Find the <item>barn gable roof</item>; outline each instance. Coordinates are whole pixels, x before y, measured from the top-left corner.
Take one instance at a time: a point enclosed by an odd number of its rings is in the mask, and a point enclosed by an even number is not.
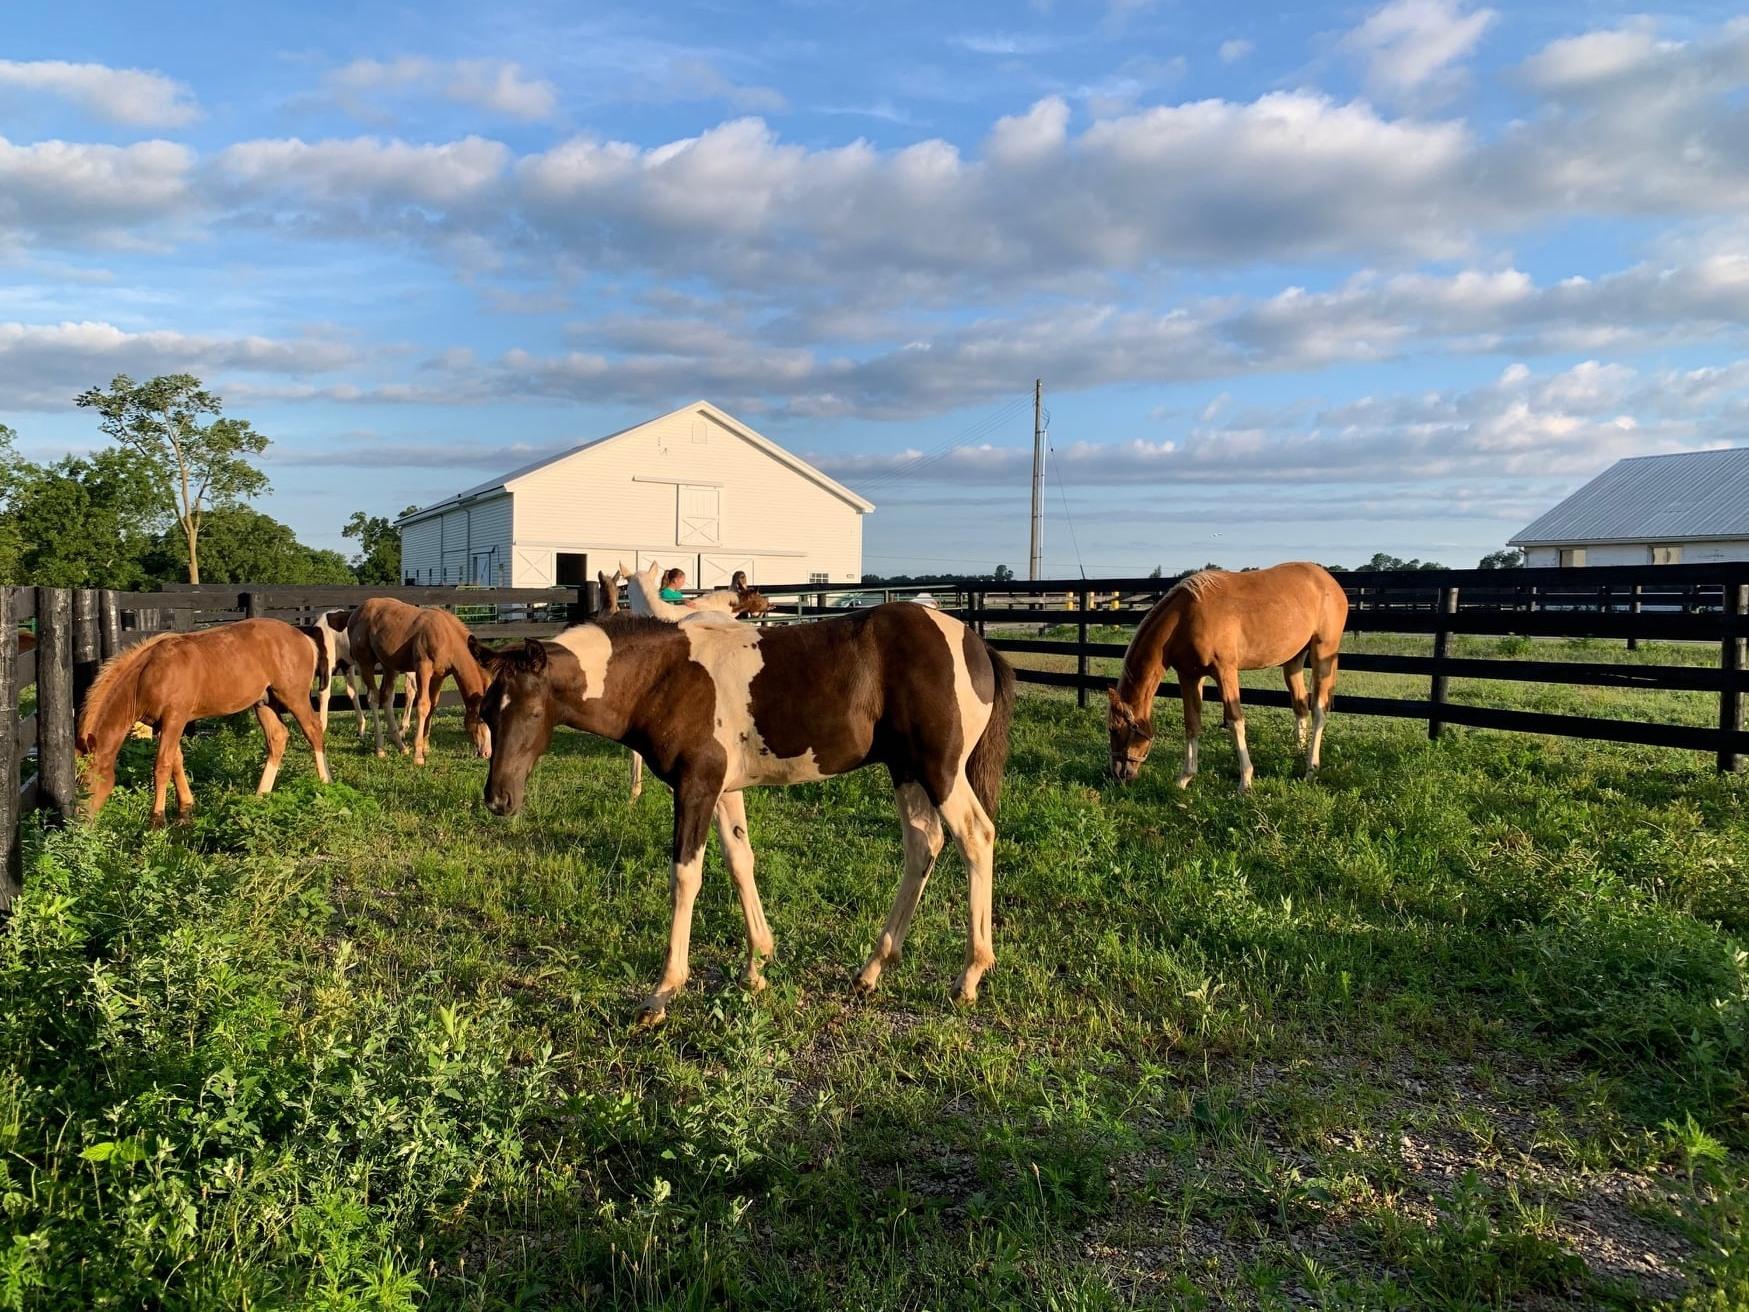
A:
[[[542,458],[499,477],[478,484],[444,500],[419,509],[396,521],[401,526],[491,495],[514,490],[514,484],[530,475],[633,434],[649,426],[682,414],[697,413],[710,418],[747,442],[841,499],[862,514],[873,512],[874,505],[808,463],[709,402],[701,400],[667,413]]]
[[[1621,459],[1508,540],[1515,546],[1749,538],[1749,447]]]

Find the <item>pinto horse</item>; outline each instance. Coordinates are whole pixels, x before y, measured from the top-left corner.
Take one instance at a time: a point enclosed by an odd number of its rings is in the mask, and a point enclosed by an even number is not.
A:
[[[360,696],[356,679],[356,668],[351,658],[348,626],[352,613],[349,609],[324,612],[312,626],[298,626],[321,648],[325,665],[318,668],[318,715],[325,733],[329,723],[329,707],[336,675],[344,675],[346,689],[357,718],[360,739],[366,736],[365,701]],[[403,735],[408,731],[415,700],[415,673],[405,675],[407,695],[401,722]]]
[[[1216,678],[1238,759],[1241,791],[1250,788],[1253,777],[1240,698],[1239,671],[1281,665],[1294,707],[1297,745],[1305,750],[1308,775],[1318,769],[1323,729],[1336,685],[1338,654],[1348,611],[1347,595],[1329,572],[1315,563],[1295,562],[1247,572],[1201,571],[1183,578],[1148,612],[1126,650],[1120,682],[1107,690],[1111,773],[1121,783],[1136,778],[1153,741],[1152,706],[1164,669],[1176,671],[1183,700],[1187,751],[1178,787],[1187,787],[1197,771],[1203,679]],[[1309,661],[1313,672],[1313,695],[1308,701],[1303,672]]]
[[[138,720],[156,727],[158,737],[151,822],[155,827],[164,824],[167,788],[173,779],[181,815],[194,807],[179,740],[189,720],[255,709],[267,741],[267,758],[256,792],[271,792],[289,736],[280,716],[290,712],[313,750],[319,779],[329,783],[322,728],[310,706],[309,689],[320,659],[319,650],[297,629],[278,620],[261,617],[194,632],[158,634],[122,652],[103,666],[89,693],[79,721],[76,749],[90,759],[87,815],[96,817],[113,789],[116,757],[123,741]]]
[[[756,886],[741,789],[819,780],[879,764],[891,774],[904,843],[904,876],[886,924],[854,983],[860,993],[874,990],[885,966],[898,961],[911,919],[943,843],[944,824],[968,867],[970,916],[967,954],[954,996],[970,1003],[993,960],[991,922],[994,826],[1014,697],[1014,671],[974,631],[948,616],[904,603],[770,631],[726,622],[673,625],[631,616],[571,627],[553,640],[494,653],[475,647],[494,675],[483,710],[496,744],[485,789],[485,804],[497,816],[519,810],[529,774],[560,723],[624,743],[639,751],[674,794],[671,925],[665,968],[639,1014],[643,1024],[658,1023],[688,978],[691,923],[712,815],[741,905],[748,946],[745,981],[757,989],[773,942]]]
[[[382,721],[386,713],[393,742],[399,751],[407,751],[402,729],[387,704],[393,692],[396,672],[410,674],[408,700],[417,696],[417,721],[413,745],[414,764],[425,764],[431,716],[439,698],[443,681],[453,673],[463,698],[465,724],[479,756],[491,755],[491,738],[479,715],[488,679],[469,651],[470,641],[466,627],[450,612],[434,607],[416,607],[392,598],[371,598],[354,610],[346,628],[350,653],[373,704],[377,756],[385,756]],[[379,671],[383,677],[380,687],[374,680]]]

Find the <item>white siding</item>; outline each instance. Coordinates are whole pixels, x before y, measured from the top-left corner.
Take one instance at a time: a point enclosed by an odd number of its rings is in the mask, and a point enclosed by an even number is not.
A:
[[[698,584],[703,558],[735,561],[759,583],[805,582],[813,573],[826,573],[834,584],[861,581],[862,516],[837,494],[779,460],[703,412],[687,408],[513,481],[516,586],[538,586],[550,581],[555,551],[587,552],[591,571],[634,560],[681,565]],[[714,542],[707,494],[697,488],[715,491]]]
[[[441,565],[441,528],[439,519],[435,517],[404,525],[401,534],[401,581],[411,578],[418,582],[434,580]]]
[[[1585,566],[1622,565],[1644,565],[1650,563],[1652,542],[1641,543],[1573,544],[1585,548]],[[1713,563],[1749,560],[1749,538],[1743,540],[1681,543],[1681,563]],[[1534,546],[1526,549],[1526,566],[1557,566],[1560,548],[1553,546]],[[1668,545],[1662,541],[1657,545]]]
[[[488,586],[511,586],[512,500],[508,493],[472,504],[469,508],[470,519],[468,555],[470,566],[468,581]]]

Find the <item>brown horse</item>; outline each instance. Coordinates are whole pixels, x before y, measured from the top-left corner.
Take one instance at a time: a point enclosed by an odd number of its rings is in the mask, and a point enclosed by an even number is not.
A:
[[[633,746],[674,793],[672,915],[666,966],[640,1013],[644,1023],[657,1023],[688,977],[691,910],[702,881],[704,849],[713,814],[743,914],[748,945],[746,982],[757,989],[773,942],[757,891],[741,789],[816,781],[880,763],[893,780],[904,843],[904,877],[884,930],[855,981],[858,991],[874,990],[884,967],[898,960],[909,925],[943,842],[943,824],[961,851],[969,872],[970,937],[955,996],[973,1002],[982,976],[993,963],[991,914],[994,825],[1014,695],[1014,672],[972,629],[941,613],[900,603],[806,625],[764,631],[726,621],[673,625],[630,616],[571,627],[555,639],[497,653],[476,649],[495,674],[484,708],[496,745],[484,793],[489,810],[503,816],[519,810],[529,774],[560,723]]]
[[[180,813],[185,815],[194,807],[179,740],[188,721],[255,708],[267,741],[267,759],[256,792],[271,792],[289,735],[279,715],[290,712],[313,750],[319,779],[329,782],[322,729],[310,705],[309,689],[319,663],[319,652],[303,633],[278,619],[249,619],[196,632],[160,634],[127,649],[105,664],[92,686],[81,714],[76,749],[90,758],[87,815],[98,815],[113,788],[117,753],[137,720],[156,727],[158,740],[152,825],[164,823],[167,787],[174,779]]]
[[[416,607],[391,598],[372,598],[355,609],[346,627],[351,658],[373,703],[377,756],[384,757],[383,724],[385,713],[396,749],[407,751],[402,729],[386,704],[392,695],[397,672],[411,674],[417,682],[409,681],[408,698],[417,697],[417,721],[412,752],[416,766],[425,764],[431,715],[441,694],[442,682],[453,673],[463,698],[465,724],[479,756],[491,755],[491,738],[479,715],[488,679],[470,652],[468,630],[452,613],[435,607]]]
[[[1135,779],[1153,741],[1152,704],[1165,668],[1177,673],[1184,705],[1187,755],[1177,785],[1186,788],[1197,771],[1203,679],[1212,675],[1217,682],[1238,758],[1241,790],[1250,788],[1253,776],[1240,697],[1239,671],[1279,665],[1283,671],[1295,712],[1297,744],[1306,751],[1307,773],[1318,770],[1323,729],[1336,685],[1338,654],[1348,611],[1346,594],[1329,572],[1314,563],[1296,562],[1248,572],[1202,571],[1182,579],[1148,612],[1126,650],[1121,678],[1109,692],[1110,771],[1120,783]],[[1309,660],[1313,671],[1313,705],[1307,697],[1303,671]]]

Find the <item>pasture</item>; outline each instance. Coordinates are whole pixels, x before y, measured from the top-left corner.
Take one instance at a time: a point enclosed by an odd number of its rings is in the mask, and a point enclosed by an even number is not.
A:
[[[776,954],[762,996],[741,991],[742,923],[714,844],[694,926],[692,984],[653,1033],[628,1024],[661,959],[668,906],[669,796],[658,786],[628,806],[624,750],[561,732],[513,821],[488,816],[455,711],[439,716],[428,767],[365,755],[343,713],[333,719],[328,790],[295,741],[275,795],[252,796],[261,748],[253,718],[188,736],[185,756],[202,806],[192,822],[148,833],[151,743],[125,747],[118,789],[97,825],[31,837],[26,894],[0,944],[0,1307],[1258,1307],[1749,1307],[1749,783],[1694,753],[1454,730],[1430,745],[1423,723],[1343,717],[1340,696],[1392,677],[1344,675],[1317,782],[1300,780],[1286,711],[1249,710],[1257,787],[1243,798],[1214,712],[1196,785],[1176,790],[1177,704],[1159,703],[1160,745],[1139,782],[1121,789],[1106,778],[1103,710],[1024,690],[998,825],[995,966],[974,1009],[946,1002],[965,942],[964,870],[944,854],[900,964],[861,1002],[847,988],[891,901],[901,863],[889,787],[878,771],[746,797]],[[1503,704],[1664,718],[1704,723],[1715,698],[1494,684],[1477,691]],[[1351,649],[1397,650],[1363,634]]]

